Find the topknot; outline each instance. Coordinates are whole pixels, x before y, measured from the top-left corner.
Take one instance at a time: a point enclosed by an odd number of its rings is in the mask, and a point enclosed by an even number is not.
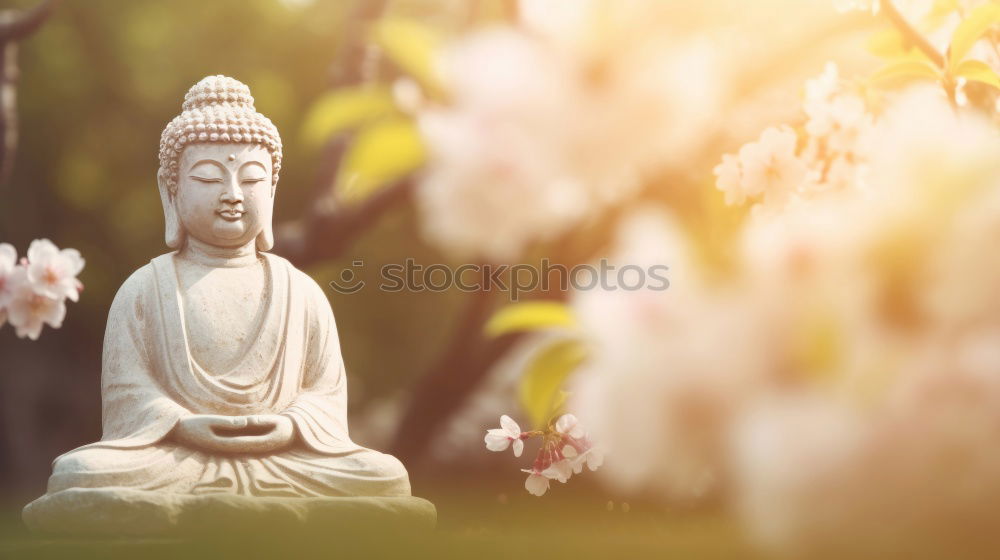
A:
[[[182,108],[184,112],[213,105],[225,104],[238,106],[249,111],[255,111],[253,98],[248,87],[238,80],[222,75],[204,77],[186,93]]]
[[[175,191],[179,175],[179,160],[184,148],[191,143],[246,143],[260,145],[271,153],[273,184],[277,183],[282,157],[282,145],[277,129],[269,119],[256,111],[253,98],[248,87],[238,80],[221,75],[204,77],[188,91],[182,106],[182,113],[169,122],[161,136],[159,157],[160,163],[159,174],[164,178],[171,193]]]

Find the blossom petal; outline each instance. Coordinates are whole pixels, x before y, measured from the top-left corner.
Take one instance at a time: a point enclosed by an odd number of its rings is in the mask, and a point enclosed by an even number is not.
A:
[[[586,459],[587,465],[590,470],[595,471],[603,465],[604,459],[604,453],[596,448],[592,448],[588,453]]]
[[[507,415],[502,415],[500,419],[501,427],[507,435],[513,438],[520,438],[521,430],[517,422]]]
[[[570,461],[564,459],[555,462],[541,473],[544,477],[557,480],[562,483],[566,483],[573,473],[573,467]]]
[[[537,496],[541,496],[545,494],[549,487],[549,479],[537,473],[533,473],[526,478],[525,485],[526,490],[533,495]]]
[[[572,414],[564,414],[556,421],[556,430],[573,438],[580,438],[584,437],[586,432],[580,424],[578,418]]]
[[[27,252],[28,263],[43,260],[58,253],[57,247],[48,239],[43,238],[32,241]]]
[[[60,299],[51,299],[46,302],[42,319],[46,323],[55,328],[60,328],[65,317],[66,311],[66,307],[64,301]]]
[[[524,442],[520,439],[514,439],[513,442],[513,450],[515,457],[519,457],[522,455],[524,447]]]
[[[490,429],[485,436],[484,441],[487,448],[491,451],[497,452],[506,450],[509,447],[511,440],[502,429]]]
[[[16,249],[11,244],[5,243],[0,243],[0,267],[0,271],[4,268],[11,269],[16,264],[17,258]]]
[[[83,269],[85,265],[85,261],[82,257],[78,250],[70,248],[61,250],[60,255],[69,263],[69,271],[72,276],[78,275]]]

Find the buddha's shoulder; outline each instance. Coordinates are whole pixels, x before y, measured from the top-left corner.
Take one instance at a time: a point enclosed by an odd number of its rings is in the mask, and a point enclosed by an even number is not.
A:
[[[147,295],[155,291],[156,275],[156,269],[157,263],[161,263],[166,259],[172,258],[173,253],[167,253],[153,259],[130,274],[119,288],[115,296],[113,306],[119,306],[133,304],[140,305]]]
[[[311,296],[322,296],[325,300],[325,295],[321,287],[311,276],[297,268],[285,258],[269,253],[265,253],[272,266],[280,266],[288,271],[288,275],[292,283],[293,289],[298,288],[306,291]]]

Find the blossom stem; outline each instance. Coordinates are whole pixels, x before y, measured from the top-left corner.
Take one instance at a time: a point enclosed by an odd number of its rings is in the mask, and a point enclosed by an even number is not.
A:
[[[900,32],[909,43],[916,47],[926,55],[934,64],[940,68],[944,68],[946,62],[944,55],[937,50],[924,35],[911,25],[909,21],[901,13],[891,0],[880,0],[880,4],[881,10],[887,18]]]

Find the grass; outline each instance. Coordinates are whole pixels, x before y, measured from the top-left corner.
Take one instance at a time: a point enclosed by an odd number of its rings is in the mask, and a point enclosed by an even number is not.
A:
[[[19,521],[20,503],[7,503],[0,512],[0,558],[127,558],[131,559],[244,557],[323,558],[383,557],[488,559],[504,558],[757,558],[732,519],[718,512],[673,512],[648,504],[611,501],[600,490],[557,486],[544,498],[531,497],[518,486],[500,489],[458,483],[418,489],[417,494],[432,500],[438,508],[439,521],[436,531],[419,534],[397,533],[387,534],[376,527],[343,535],[335,526],[300,535],[276,534],[223,534],[212,538],[121,540],[50,539],[29,534]]]

